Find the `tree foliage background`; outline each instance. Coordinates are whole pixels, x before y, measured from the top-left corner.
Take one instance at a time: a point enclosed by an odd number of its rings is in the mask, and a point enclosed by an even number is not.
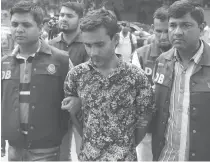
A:
[[[58,9],[63,2],[65,2],[69,1],[82,3],[86,12],[89,10],[101,7],[101,6],[105,5],[108,0],[29,0],[27,1],[32,1],[38,4],[43,8],[45,12],[49,11],[51,9]],[[9,10],[13,5],[22,0],[1,0],[1,9],[4,10]]]

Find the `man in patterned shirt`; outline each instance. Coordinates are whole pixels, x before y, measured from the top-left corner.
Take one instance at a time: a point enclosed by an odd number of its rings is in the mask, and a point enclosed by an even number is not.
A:
[[[72,120],[83,139],[82,141],[81,152],[79,155],[79,160],[84,161],[113,161],[117,160],[124,161],[137,161],[136,151],[136,147],[139,143],[145,134],[148,123],[149,122],[154,111],[152,90],[147,78],[142,70],[133,65],[118,59],[115,53],[115,46],[117,41],[116,34],[118,31],[117,21],[114,15],[106,9],[99,9],[97,10],[91,11],[82,19],[80,27],[82,32],[82,36],[87,52],[90,57],[90,60],[77,66],[68,73],[64,86],[65,93],[66,97],[79,97],[81,100],[81,107],[77,106],[72,106],[70,112]],[[78,111],[82,111],[82,116],[81,121],[77,119],[76,115]]]

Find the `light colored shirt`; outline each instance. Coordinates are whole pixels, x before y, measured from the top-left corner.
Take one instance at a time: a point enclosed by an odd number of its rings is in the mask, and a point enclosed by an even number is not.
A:
[[[201,39],[203,39],[206,43],[210,44],[210,27],[206,26],[203,31],[203,36],[202,34]]]
[[[137,66],[137,67],[141,68],[141,65],[139,60],[138,55],[135,49],[132,60],[132,64]]]
[[[119,43],[116,48],[115,51],[116,54],[118,54],[122,55],[123,60],[127,62],[131,62],[132,47],[130,37],[130,33],[131,35],[131,39],[132,37],[133,44],[137,44],[137,40],[135,35],[134,35],[129,32],[128,32],[127,36],[124,37],[121,31],[119,34]]]
[[[171,94],[169,112],[170,112],[170,116],[168,121],[167,130],[165,136],[166,142],[160,156],[159,161],[187,161],[189,158],[189,114],[190,92],[190,78],[194,72],[195,68],[200,60],[203,52],[204,46],[202,41],[201,40],[201,45],[199,49],[196,54],[192,57],[189,63],[187,68],[184,68],[180,62],[177,51],[175,52],[175,56],[177,59],[176,63],[175,61],[174,81]],[[196,133],[196,130],[194,130],[193,133]]]
[[[23,124],[28,124],[29,110],[30,98],[30,87],[31,77],[32,61],[35,56],[36,53],[39,52],[41,45],[41,43],[39,43],[39,48],[38,46],[37,52],[27,57],[24,57],[18,52],[16,56],[20,65],[20,80],[19,93],[20,111],[20,122]],[[17,45],[16,49],[14,49],[13,53],[18,50],[19,52],[19,47]],[[27,134],[27,131],[22,132],[25,134]]]

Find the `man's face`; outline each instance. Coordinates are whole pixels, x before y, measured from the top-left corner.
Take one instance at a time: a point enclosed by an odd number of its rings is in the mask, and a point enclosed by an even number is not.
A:
[[[68,33],[70,33],[76,30],[77,30],[79,23],[79,17],[77,13],[73,10],[69,8],[65,7],[62,7],[60,12],[59,21],[59,27],[61,31]]]
[[[122,26],[122,29],[123,33],[128,33],[130,29],[130,26],[128,24],[124,24],[126,25]]]
[[[201,25],[197,25],[199,24],[193,19],[189,13],[180,18],[170,18],[169,21],[169,38],[173,46],[178,49],[184,49],[184,50],[188,49],[190,50],[195,48],[199,40],[202,30]]]
[[[110,60],[114,54],[115,46],[116,42],[116,38],[114,37],[111,39],[109,35],[108,36],[107,31],[104,27],[100,27],[93,31],[83,32],[82,33],[83,42],[84,42],[86,50],[91,59],[93,64],[98,68],[106,66],[106,65]]]
[[[170,44],[168,36],[168,20],[162,21],[160,19],[156,19],[155,17],[154,22],[154,31],[156,43],[157,43],[159,47],[165,47],[170,46]]]
[[[39,38],[41,31],[42,28],[41,25],[39,27],[33,17],[30,13],[16,13],[12,15],[11,20],[11,31],[13,39],[17,42],[17,44],[21,45],[28,44],[32,44],[36,42]]]

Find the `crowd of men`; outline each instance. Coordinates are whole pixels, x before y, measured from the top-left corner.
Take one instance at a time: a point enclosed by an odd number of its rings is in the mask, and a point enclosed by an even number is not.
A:
[[[164,6],[155,11],[152,42],[138,49],[136,37],[130,30],[130,23],[124,23],[119,27],[117,19],[113,12],[102,8],[90,11],[83,16],[83,7],[77,2],[67,2],[62,4],[58,20],[59,33],[51,39],[47,36],[48,32],[43,26],[45,22],[43,12],[40,6],[30,1],[20,1],[10,9],[11,21],[11,35],[16,45],[12,51],[1,59],[1,117],[2,127],[1,142],[2,157],[5,152],[5,140],[9,142],[8,155],[8,161],[71,161],[72,134],[74,134],[77,154],[80,161],[143,161],[147,160],[162,161],[210,161],[210,131],[208,127],[210,111],[210,45],[202,38],[205,26],[204,11],[200,6],[188,0],[178,0],[168,7]]]

